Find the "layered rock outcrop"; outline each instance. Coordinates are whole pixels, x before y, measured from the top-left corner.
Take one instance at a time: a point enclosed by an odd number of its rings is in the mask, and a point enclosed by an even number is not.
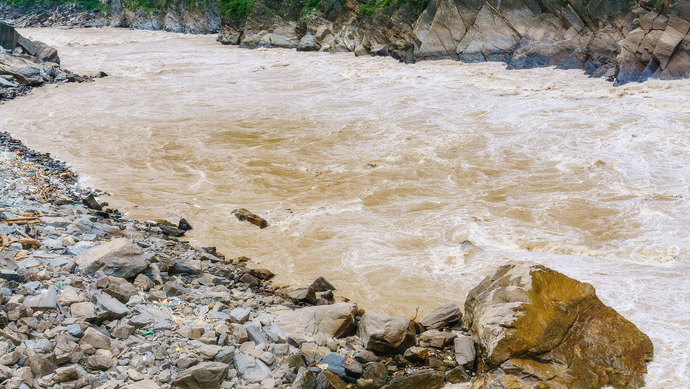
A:
[[[238,44],[244,47],[277,47],[334,52],[349,51],[356,54],[389,55],[407,62],[429,59],[450,59],[467,62],[502,61],[511,69],[519,69],[550,66],[569,69],[579,68],[594,76],[603,76],[620,84],[632,81],[643,81],[649,77],[670,78],[686,77],[689,73],[690,46],[688,37],[690,1],[637,4],[622,0],[591,1],[573,0],[562,2],[543,0],[431,0],[421,11],[416,2],[376,2],[376,6],[389,4],[368,12],[372,5],[354,0],[336,1],[323,0],[313,9],[302,1],[288,2],[260,0],[254,4],[245,20],[241,22],[229,17],[224,18],[218,40],[226,44]]]
[[[673,79],[690,77],[690,2],[684,1],[661,10],[648,12],[633,25],[634,28],[621,43],[620,70],[617,81],[623,83],[634,81],[644,81],[650,78]]]
[[[52,9],[46,9],[42,6],[27,8],[14,7],[0,4],[0,19],[10,20],[17,28],[58,26],[79,27],[118,27],[151,30],[163,30],[172,32],[202,34],[217,33],[220,28],[220,17],[216,5],[217,1],[167,1],[161,4],[155,3],[149,4],[125,0],[103,0],[102,7],[95,9],[85,9],[80,5],[73,3],[62,4]]]

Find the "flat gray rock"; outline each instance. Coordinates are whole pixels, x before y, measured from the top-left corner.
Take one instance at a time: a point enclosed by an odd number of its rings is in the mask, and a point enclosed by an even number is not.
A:
[[[323,336],[327,339],[334,338],[338,338],[349,335],[354,332],[355,328],[354,320],[356,313],[356,304],[350,303],[339,303],[331,305],[311,307],[304,308],[278,316],[275,321],[275,323],[286,337],[293,343],[297,345],[307,342],[315,342],[317,334]]]
[[[366,349],[374,352],[395,354],[400,353],[416,343],[415,334],[410,328],[410,319],[406,318],[394,317],[382,314],[370,313],[365,313],[360,321],[357,333]]]
[[[234,363],[239,375],[244,379],[250,383],[259,382],[269,377],[271,373],[271,369],[261,361],[249,355],[241,353],[235,355]]]
[[[218,389],[223,381],[226,377],[230,368],[230,365],[216,362],[204,362],[196,365],[177,374],[173,379],[173,386],[185,389]]]
[[[40,310],[57,309],[57,290],[55,287],[52,287],[38,295],[34,296],[27,297],[23,304],[35,310]]]
[[[459,307],[454,303],[450,303],[434,310],[419,321],[421,325],[428,329],[433,329],[446,327],[450,324],[459,322],[462,318],[462,314]]]
[[[119,319],[128,315],[131,313],[127,306],[119,301],[115,298],[107,294],[100,292],[98,292],[93,294],[93,300],[98,306],[100,308],[107,311],[109,320],[114,320]]]
[[[94,275],[97,271],[101,270],[107,275],[124,278],[128,278],[133,277],[145,270],[150,263],[143,256],[141,248],[137,245],[124,238],[119,238],[92,248],[84,252],[75,258],[75,262],[84,273],[88,275]]]

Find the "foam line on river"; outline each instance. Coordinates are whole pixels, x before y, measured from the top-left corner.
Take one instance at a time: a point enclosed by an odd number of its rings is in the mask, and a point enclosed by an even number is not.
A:
[[[550,69],[507,71],[498,63],[472,64],[442,61],[405,65],[388,58],[360,58],[347,54],[299,53],[288,50],[244,50],[218,45],[212,37],[123,30],[26,30],[21,34],[59,47],[63,64],[80,74],[103,70],[111,76],[93,83],[36,89],[32,95],[0,106],[0,126],[36,149],[51,152],[89,178],[86,183],[114,194],[106,200],[135,219],[184,217],[194,225],[191,238],[232,256],[245,255],[279,274],[276,282],[302,286],[323,275],[342,289],[338,292],[369,308],[398,316],[413,316],[418,305],[421,315],[446,302],[462,304],[468,290],[500,264],[509,260],[533,260],[595,286],[600,297],[651,336],[657,353],[647,380],[649,388],[688,387],[690,329],[690,268],[689,144],[688,139],[690,80],[654,81],[614,88],[603,80],[586,78],[581,72]],[[271,227],[262,230],[239,222],[229,213],[240,206],[266,217]]]

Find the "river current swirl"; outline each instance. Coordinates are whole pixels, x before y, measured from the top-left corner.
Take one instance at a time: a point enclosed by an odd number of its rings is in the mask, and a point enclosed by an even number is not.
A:
[[[228,257],[249,256],[257,265],[278,273],[276,283],[305,286],[321,275],[340,288],[336,295],[351,298],[367,309],[399,316],[423,315],[447,301],[463,304],[468,290],[507,261],[533,261],[594,285],[600,298],[638,326],[655,344],[655,357],[646,380],[648,388],[690,388],[690,80],[649,82],[615,88],[604,80],[587,78],[581,71],[546,69],[507,71],[501,63],[469,64],[441,60],[406,65],[389,58],[363,58],[348,54],[303,53],[278,49],[245,50],[218,44],[213,37],[112,29],[25,29],[20,33],[58,47],[63,67],[81,74],[109,73],[109,77],[89,83],[42,87],[25,97],[0,105],[0,126],[33,147],[64,160],[83,176],[84,183],[112,193],[104,199],[133,219],[186,218],[196,228],[187,235],[195,244],[214,245]],[[242,206],[265,217],[271,226],[263,230],[237,220],[230,212]]]

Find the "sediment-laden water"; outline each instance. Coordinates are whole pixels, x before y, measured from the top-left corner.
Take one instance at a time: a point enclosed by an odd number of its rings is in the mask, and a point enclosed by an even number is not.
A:
[[[195,228],[188,236],[196,242],[215,246],[228,257],[244,255],[279,274],[277,282],[303,287],[322,274],[339,288],[339,293],[373,310],[400,316],[422,315],[446,301],[462,304],[468,290],[506,261],[535,261],[594,285],[601,298],[652,337],[656,355],[647,378],[648,388],[681,388],[690,386],[690,81],[655,81],[616,88],[601,79],[589,79],[580,72],[549,69],[506,71],[500,63],[472,64],[442,61],[403,65],[390,58],[357,58],[350,54],[299,53],[289,50],[245,50],[219,45],[212,36],[189,36],[147,31],[27,29],[22,34],[59,47],[64,67],[81,74],[109,73],[110,77],[91,83],[49,86],[0,106],[0,126],[40,151],[46,151],[74,166],[88,184],[112,193],[106,200],[134,219],[187,218]],[[264,230],[236,220],[230,212],[241,206],[264,216],[272,226]]]

